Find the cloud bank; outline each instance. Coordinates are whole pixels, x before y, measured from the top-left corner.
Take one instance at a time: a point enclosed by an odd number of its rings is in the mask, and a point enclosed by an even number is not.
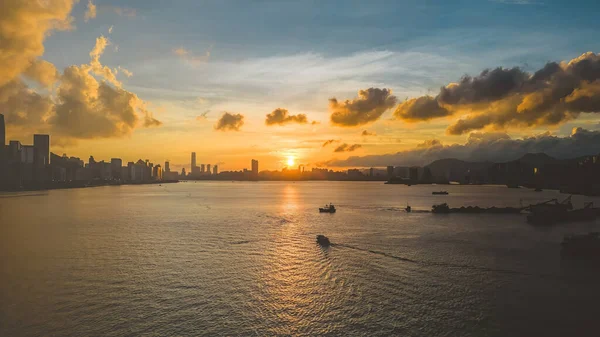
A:
[[[600,131],[591,131],[580,128],[575,128],[570,136],[564,137],[553,136],[548,133],[536,136],[519,139],[513,139],[505,133],[471,133],[465,144],[444,145],[438,140],[429,140],[412,149],[391,154],[360,156],[354,156],[341,160],[332,160],[326,163],[330,167],[384,167],[389,165],[400,166],[426,165],[438,159],[454,158],[469,161],[483,161],[504,162],[517,159],[528,153],[545,153],[556,158],[564,159],[600,153]]]
[[[448,127],[447,132],[454,135],[458,135],[481,129],[501,130],[513,127],[529,127],[555,125],[577,118],[581,113],[600,113],[600,55],[589,52],[567,62],[550,62],[534,73],[528,73],[519,68],[498,68],[485,70],[475,77],[465,76],[456,83],[451,83],[441,88],[436,97],[424,96],[408,100],[397,107],[394,113],[396,118],[410,122],[423,121],[458,114],[467,115]]]
[[[360,90],[356,99],[340,102],[335,98],[329,99],[329,108],[332,113],[330,118],[332,125],[349,127],[367,124],[378,120],[385,111],[391,108],[395,105],[397,100],[390,89],[369,88],[365,90]]]
[[[278,108],[266,115],[265,125],[283,125],[291,123],[305,124],[309,122],[305,114],[291,115],[289,114],[288,110],[282,108]]]

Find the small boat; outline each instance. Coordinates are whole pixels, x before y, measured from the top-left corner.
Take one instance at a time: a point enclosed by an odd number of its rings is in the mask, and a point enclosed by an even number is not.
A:
[[[326,205],[322,208],[319,208],[319,212],[324,213],[335,213],[336,211],[336,209],[334,205],[330,203],[331,204]]]
[[[450,194],[446,191],[436,191],[432,192],[432,195],[446,195]]]
[[[317,243],[322,246],[330,246],[330,244],[331,244],[329,240],[326,236],[322,235],[317,235],[316,238]]]
[[[533,191],[537,192],[541,192],[544,191],[540,188],[537,188]]]
[[[406,212],[408,213],[412,211],[412,210],[411,206],[407,204],[406,208],[405,209]]]

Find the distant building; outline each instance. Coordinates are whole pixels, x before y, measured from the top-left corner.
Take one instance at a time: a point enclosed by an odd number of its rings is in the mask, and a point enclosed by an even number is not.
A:
[[[154,180],[162,181],[163,179],[163,173],[162,169],[160,165],[158,165],[153,168],[153,176]]]
[[[112,158],[111,161],[111,174],[114,180],[115,179],[121,180],[123,179],[122,174],[122,160],[118,158]]]
[[[182,168],[181,175],[184,179],[186,176],[186,172],[185,168]]]
[[[369,171],[369,175],[370,177],[374,177],[375,176],[374,172],[374,168],[370,168]]]
[[[251,162],[251,169],[252,175],[256,177],[258,176],[259,168],[259,164],[258,160],[252,159]]]
[[[207,164],[206,169],[207,167],[207,172],[206,170],[207,174],[211,175],[209,174],[211,174],[211,164]]]
[[[348,177],[354,178],[358,178],[364,176],[360,169],[348,169],[347,173]]]
[[[213,168],[213,175],[218,175],[218,165],[214,165]]]
[[[0,149],[4,150],[4,148],[6,145],[6,139],[5,124],[4,115],[2,114],[0,114]]]
[[[394,175],[394,166],[387,166],[387,173],[388,177],[393,177]]]
[[[197,166],[196,159],[196,154],[197,153],[193,152],[191,154],[191,171],[194,172],[194,168]]]
[[[129,181],[135,181],[135,163],[133,162],[128,162],[127,167],[127,172],[126,179]]]
[[[200,173],[205,173],[205,164],[201,164],[200,167]]]
[[[5,130],[5,126],[4,115],[0,113],[0,185],[2,185],[9,179],[8,174],[8,161],[6,141]]]
[[[166,173],[170,172],[170,162],[168,161],[166,161],[165,164],[164,172],[168,172]]]
[[[34,164],[35,156],[35,150],[34,146],[30,145],[23,145],[21,148],[21,163],[26,164]]]
[[[34,143],[33,145],[36,150],[36,156],[39,161],[39,165],[42,167],[50,164],[50,136],[42,134],[34,134]]]
[[[410,167],[409,170],[409,176],[408,178],[412,181],[418,181],[419,179],[419,168],[417,167]]]

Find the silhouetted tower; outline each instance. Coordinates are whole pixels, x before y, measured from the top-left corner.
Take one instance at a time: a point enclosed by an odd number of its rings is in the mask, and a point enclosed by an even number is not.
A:
[[[193,173],[195,166],[196,168],[196,154],[197,153],[193,152],[191,154],[191,170]]]
[[[218,173],[218,165],[214,165],[213,168],[213,175],[217,175]]]
[[[252,159],[251,164],[252,173],[254,176],[258,176],[258,169],[259,171],[258,164],[258,160]]]
[[[0,150],[4,150],[4,148],[6,145],[6,141],[5,124],[4,115],[2,114],[0,114]]]
[[[47,166],[50,162],[50,136],[41,134],[34,134],[34,147],[36,152],[36,156],[39,161],[39,166]]]
[[[170,172],[170,163],[171,162],[167,161],[165,163],[165,168],[164,172]]]
[[[210,176],[211,172],[211,164],[207,164],[206,169],[207,167],[207,174],[209,174]]]

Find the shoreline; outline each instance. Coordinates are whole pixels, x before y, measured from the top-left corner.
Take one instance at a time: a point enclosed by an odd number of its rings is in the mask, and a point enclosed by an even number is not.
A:
[[[179,183],[179,180],[167,180],[163,181],[137,182],[115,182],[111,181],[93,182],[82,182],[60,183],[56,183],[50,184],[43,186],[32,186],[17,188],[0,188],[0,192],[21,192],[44,191],[52,190],[69,189],[92,188],[96,187],[109,186],[139,185],[147,185],[166,184]]]

